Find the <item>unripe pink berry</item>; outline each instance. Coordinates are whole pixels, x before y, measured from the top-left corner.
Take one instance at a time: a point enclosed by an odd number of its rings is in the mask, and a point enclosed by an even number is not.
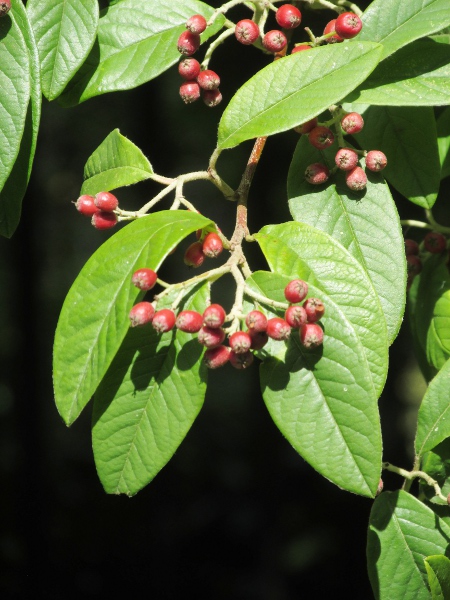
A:
[[[203,318],[201,314],[195,311],[189,310],[184,310],[179,313],[176,319],[176,327],[180,330],[184,332],[191,333],[197,333],[201,329],[203,322]]]
[[[186,81],[180,86],[179,93],[181,98],[185,104],[189,104],[194,102],[200,98],[200,87],[196,81]]]
[[[364,122],[363,118],[359,113],[355,112],[351,112],[344,116],[341,120],[341,126],[343,130],[346,134],[357,134],[362,130],[364,126]]]
[[[204,361],[206,365],[209,369],[215,369],[220,367],[224,365],[229,361],[230,355],[230,348],[222,345],[206,350],[204,357]]]
[[[200,35],[192,33],[188,30],[181,33],[178,39],[177,46],[178,51],[182,54],[186,56],[190,56],[194,54],[198,49],[200,45]]]
[[[303,325],[299,332],[300,340],[301,344],[307,349],[313,349],[323,344],[323,330],[318,324],[314,323],[308,323]]]
[[[203,242],[198,241],[191,244],[187,249],[184,255],[184,263],[188,266],[196,268],[202,265],[204,261],[205,256],[202,249],[203,247]]]
[[[200,63],[196,59],[192,58],[183,58],[178,65],[178,69],[179,73],[183,79],[190,81],[195,81],[201,70]]]
[[[308,50],[312,48],[310,45],[306,44],[299,44],[295,46],[294,47],[291,52],[291,54],[293,54],[301,51]]]
[[[361,167],[357,166],[350,171],[346,172],[346,183],[349,188],[354,191],[360,191],[366,188],[367,182],[367,177],[365,171]]]
[[[366,168],[372,171],[377,172],[383,170],[387,165],[387,158],[383,152],[376,150],[372,150],[367,153],[365,160]]]
[[[288,302],[293,304],[301,302],[305,299],[308,293],[308,284],[304,281],[300,279],[296,279],[289,282],[286,286],[284,292],[285,297]]]
[[[1,0],[0,3],[0,17],[2,17],[4,16],[8,13],[11,8],[11,0]]]
[[[259,332],[254,330],[249,330],[248,332],[250,336],[252,341],[251,348],[253,350],[259,350],[263,348],[268,342],[269,338],[266,332],[264,331]]]
[[[76,208],[79,212],[85,216],[91,216],[100,210],[95,206],[95,197],[88,195],[81,195],[75,203]]]
[[[350,39],[354,37],[361,31],[362,27],[362,22],[360,18],[355,14],[350,12],[346,12],[341,14],[336,18],[335,29],[336,33],[343,39]]]
[[[207,234],[203,241],[202,250],[204,255],[210,258],[214,258],[218,256],[223,250],[223,244],[221,239],[216,233],[212,232]]]
[[[326,26],[324,30],[323,35],[326,35],[335,32],[335,27],[336,19],[332,19]],[[325,40],[328,43],[335,43],[342,42],[343,38],[341,37],[336,33]]]
[[[382,479],[380,477],[379,483],[377,487],[376,496],[380,495],[382,492],[384,487],[384,483]]]
[[[210,90],[217,89],[220,84],[220,78],[217,73],[211,70],[207,69],[208,70],[201,71],[197,77],[197,81],[200,87],[205,90]]]
[[[147,291],[151,289],[155,286],[157,279],[157,273],[151,269],[147,268],[143,268],[135,271],[132,277],[132,283],[138,288],[142,290]]]
[[[313,323],[321,319],[325,312],[325,307],[321,299],[315,298],[309,298],[303,303],[303,307],[305,310],[308,322]]]
[[[175,324],[175,315],[172,310],[168,309],[161,309],[155,313],[152,323],[153,328],[159,333],[164,333],[170,331],[174,328]]]
[[[137,304],[133,306],[129,313],[130,323],[131,327],[141,326],[152,322],[155,312],[155,310],[152,304],[144,301]]]
[[[405,253],[407,256],[410,255],[418,255],[419,253],[419,247],[418,243],[414,240],[410,239],[406,239],[404,240],[405,248]]]
[[[359,159],[358,154],[353,150],[349,148],[340,148],[335,156],[335,163],[338,168],[344,171],[349,171],[356,167]]]
[[[196,34],[200,34],[204,32],[207,26],[207,22],[204,16],[198,14],[192,16],[188,19],[186,23],[186,27],[191,33]]]
[[[225,333],[222,328],[213,328],[202,326],[198,332],[198,342],[207,348],[213,348],[218,346],[222,344],[225,338]]]
[[[254,357],[251,351],[245,353],[237,354],[230,350],[229,361],[233,367],[239,370],[245,369],[252,365],[253,361],[254,361]]]
[[[229,343],[230,347],[234,353],[239,354],[247,353],[250,349],[252,344],[252,340],[248,332],[241,331],[237,331],[231,335],[229,339]]]
[[[334,135],[332,131],[328,128],[324,126],[318,126],[310,131],[309,136],[309,141],[315,148],[320,149],[324,149],[332,145],[334,141]]]
[[[308,183],[315,185],[319,185],[326,182],[328,180],[330,172],[327,166],[321,163],[313,163],[306,168],[305,174],[305,178]]]
[[[209,107],[214,107],[221,103],[222,99],[222,95],[219,89],[216,89],[212,90],[208,90],[204,91],[202,96],[204,104]]]
[[[432,231],[427,233],[423,241],[425,250],[433,254],[440,254],[446,249],[447,245],[447,241],[445,237],[441,233]]]
[[[247,326],[250,331],[259,332],[265,332],[267,328],[267,317],[261,312],[257,310],[254,310],[247,314],[245,321]]]
[[[299,26],[301,22],[301,13],[299,9],[294,6],[290,4],[285,4],[279,7],[275,15],[276,20],[279,26],[286,29],[293,29]]]
[[[284,49],[287,44],[287,39],[283,32],[276,30],[271,30],[265,34],[262,40],[262,43],[265,49],[273,53],[279,52]]]
[[[307,134],[317,126],[317,122],[318,122],[316,117],[314,117],[314,118],[302,124],[295,127],[294,126],[294,131],[295,131],[300,134]]]
[[[269,337],[275,340],[286,340],[289,338],[291,331],[291,327],[283,318],[275,317],[268,320],[266,333]]]
[[[410,276],[414,277],[414,276],[419,274],[422,270],[422,262],[420,258],[418,256],[414,255],[407,255],[406,258],[407,268],[407,272],[408,276]]]
[[[109,192],[98,192],[95,197],[95,204],[98,209],[107,212],[111,212],[117,209],[118,205],[118,199],[114,195]]]
[[[249,19],[243,19],[236,24],[235,33],[235,37],[241,44],[246,45],[252,45],[256,41],[259,36],[259,28],[257,24],[253,21]]]
[[[293,328],[299,328],[307,322],[307,315],[304,307],[297,305],[292,305],[286,310],[285,315],[285,319],[288,324]]]
[[[115,213],[102,211],[98,211],[91,217],[91,222],[94,227],[99,230],[104,230],[109,229],[115,226],[118,222],[118,218]]]
[[[212,304],[207,307],[203,313],[203,324],[208,327],[213,328],[218,328],[222,326],[225,321],[226,313],[224,309],[221,305],[217,304]]]

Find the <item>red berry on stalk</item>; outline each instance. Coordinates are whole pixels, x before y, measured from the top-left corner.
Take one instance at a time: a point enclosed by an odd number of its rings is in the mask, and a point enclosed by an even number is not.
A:
[[[188,19],[186,23],[186,27],[191,33],[196,34],[200,34],[204,32],[207,26],[207,22],[204,16],[198,14],[192,16]]]
[[[212,232],[212,233],[207,234],[203,241],[202,250],[204,255],[210,258],[214,258],[218,256],[223,250],[223,244],[221,238],[217,234]]]
[[[299,44],[295,46],[294,47],[291,52],[291,54],[293,54],[301,51],[308,50],[312,48],[310,45],[306,44]]]
[[[288,302],[293,304],[301,302],[306,298],[308,291],[308,284],[304,281],[300,279],[296,279],[289,282],[285,288],[284,293],[285,297]]]
[[[186,80],[192,81],[196,79],[199,74],[201,70],[201,65],[196,59],[192,58],[185,58],[180,61],[178,66],[178,70],[181,77],[182,77]]]
[[[148,302],[140,302],[132,307],[129,314],[130,322],[131,327],[141,326],[151,322],[155,314],[155,310],[152,304]]]
[[[206,350],[203,359],[208,369],[215,369],[220,367],[224,365],[229,361],[230,355],[230,348],[222,345]]]
[[[273,53],[279,52],[284,49],[287,44],[287,39],[283,32],[276,30],[271,30],[265,34],[262,40],[262,43],[266,50]]]
[[[335,156],[335,163],[337,167],[341,170],[347,171],[351,170],[356,167],[359,159],[358,154],[353,150],[349,148],[340,148]]]
[[[335,27],[336,19],[332,19],[326,26],[324,30],[323,35],[326,35],[335,32]],[[336,33],[325,40],[328,43],[335,43],[342,42],[343,38],[341,37]]]
[[[132,283],[138,288],[142,290],[147,291],[151,289],[155,286],[157,279],[157,273],[151,269],[147,268],[142,268],[135,271],[132,277]]]
[[[155,313],[152,323],[153,328],[159,333],[164,333],[170,331],[174,328],[175,324],[175,315],[172,310],[166,309],[161,309]]]
[[[309,323],[313,323],[321,319],[325,312],[325,307],[323,303],[320,299],[316,298],[309,298],[303,303],[303,307],[306,311],[307,319]]]
[[[208,327],[213,328],[218,328],[222,326],[225,321],[226,317],[226,313],[224,309],[221,305],[217,304],[212,304],[207,307],[203,313],[203,324]]]
[[[239,370],[245,369],[249,367],[254,362],[254,357],[251,351],[245,353],[237,354],[230,350],[229,360],[233,367]]]
[[[248,332],[241,331],[237,331],[231,335],[229,339],[229,343],[230,347],[235,354],[243,354],[249,351],[252,344],[252,340]]]
[[[421,260],[418,256],[414,255],[407,255],[406,258],[407,267],[407,271],[408,277],[414,277],[414,276],[419,274],[422,270],[422,262]]]
[[[220,84],[220,78],[217,73],[209,69],[201,71],[197,77],[197,82],[202,89],[206,90],[210,90],[217,89]]]
[[[360,114],[355,112],[351,112],[344,116],[341,120],[341,126],[343,130],[346,134],[355,134],[360,132],[363,128],[364,124],[364,120]]]
[[[4,16],[8,13],[11,8],[11,0],[1,0],[0,3],[0,17],[2,17]]]
[[[288,324],[293,328],[299,328],[307,322],[307,316],[306,311],[303,306],[296,305],[292,305],[286,310],[285,315],[285,319]]]
[[[259,350],[263,348],[268,342],[269,338],[266,332],[264,331],[259,332],[254,330],[249,330],[248,332],[250,336],[252,341],[251,348],[253,350]]]
[[[332,145],[334,141],[334,135],[332,131],[328,128],[324,126],[318,126],[310,131],[309,136],[309,142],[315,147],[319,149],[324,149]]]
[[[302,124],[295,127],[294,126],[294,131],[295,131],[300,134],[307,134],[313,129],[317,126],[317,119],[315,116],[314,118]]]
[[[313,163],[306,168],[305,174],[305,178],[310,184],[317,185],[324,183],[328,180],[330,174],[329,170],[327,166],[321,163]]]
[[[256,41],[259,36],[259,28],[257,24],[253,21],[249,19],[243,19],[236,24],[235,33],[235,37],[241,44],[246,45],[251,45]]]
[[[81,195],[75,203],[76,208],[82,215],[87,216],[91,216],[100,210],[95,206],[95,197],[88,195]]]
[[[419,253],[419,247],[418,243],[414,240],[410,239],[406,239],[404,240],[405,248],[405,253],[407,256],[410,255],[418,255]]]
[[[318,324],[314,323],[308,323],[303,325],[299,332],[301,344],[307,349],[313,349],[323,344],[323,330]]]
[[[367,153],[365,160],[366,168],[372,171],[377,172],[383,170],[387,165],[387,158],[383,152],[376,150],[372,150]]]
[[[445,237],[441,233],[437,232],[430,232],[425,235],[424,241],[424,246],[425,250],[433,254],[439,254],[445,250],[447,246],[447,241]]]
[[[225,333],[222,328],[213,328],[202,326],[198,332],[198,342],[204,346],[208,348],[213,348],[218,346],[222,344],[225,338]]]
[[[191,244],[187,249],[184,255],[184,263],[188,266],[196,268],[202,265],[204,261],[205,256],[202,249],[203,247],[203,242],[198,241]]]
[[[179,36],[177,44],[177,48],[180,53],[186,56],[190,56],[194,54],[198,49],[200,45],[200,35],[192,33],[188,30],[189,31],[185,31]]]
[[[179,93],[181,98],[185,104],[189,104],[194,102],[200,98],[200,87],[196,81],[186,81],[180,86]]]
[[[191,333],[197,333],[201,329],[203,322],[203,318],[201,314],[195,311],[188,310],[184,310],[179,313],[176,319],[176,327],[180,330],[184,332]]]
[[[341,14],[336,18],[335,29],[336,33],[343,39],[350,39],[354,37],[361,31],[362,27],[362,22],[360,18],[355,14],[350,12],[346,12]]]
[[[301,13],[299,9],[294,6],[290,4],[286,4],[279,7],[275,15],[276,20],[279,26],[286,29],[293,29],[299,26],[301,22]]]
[[[289,338],[291,331],[291,327],[283,318],[275,317],[268,320],[266,333],[269,337],[275,340],[286,340]]]
[[[267,328],[267,323],[268,321],[266,316],[261,312],[257,310],[254,310],[247,314],[245,321],[248,328],[251,332],[265,332]]]
[[[111,212],[117,209],[118,205],[118,199],[114,195],[109,192],[98,192],[95,197],[95,204],[97,208],[103,211]]]
[[[94,227],[99,230],[104,230],[109,229],[115,226],[118,222],[118,218],[116,214],[112,212],[99,211],[92,215],[91,223]]]
[[[354,191],[360,191],[366,188],[367,182],[367,177],[365,171],[361,167],[357,166],[351,170],[347,172],[346,177],[346,183],[349,188]]]
[[[207,90],[203,92],[203,96],[202,97],[205,104],[209,107],[214,107],[221,103],[222,99],[222,95],[219,89],[216,89],[212,90]]]

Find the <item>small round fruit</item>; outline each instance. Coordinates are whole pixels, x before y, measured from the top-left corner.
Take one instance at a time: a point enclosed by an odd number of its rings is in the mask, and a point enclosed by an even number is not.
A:
[[[340,148],[335,156],[335,164],[340,170],[347,171],[351,170],[356,167],[359,159],[358,154],[353,150],[349,148]]]
[[[151,269],[147,268],[143,268],[135,271],[132,277],[132,283],[138,288],[142,290],[147,291],[151,289],[155,286],[157,279],[157,273]]]
[[[204,16],[198,14],[190,17],[186,22],[186,27],[191,33],[196,34],[200,34],[204,32],[207,26],[207,22]]]
[[[318,324],[314,323],[308,323],[303,325],[299,332],[300,340],[301,344],[307,349],[313,349],[323,344],[323,330]]]
[[[237,354],[231,350],[230,352],[229,359],[232,366],[239,370],[245,369],[252,365],[253,361],[254,361],[254,357],[251,351],[241,354]]]
[[[315,148],[320,149],[324,149],[332,145],[334,141],[334,135],[332,131],[328,128],[324,126],[318,126],[310,131],[309,136],[309,141]]]
[[[289,282],[286,286],[284,292],[285,297],[288,302],[292,304],[298,303],[303,301],[306,297],[308,293],[308,284],[304,281],[300,279],[296,279]]]
[[[291,331],[291,327],[283,318],[275,317],[268,320],[266,333],[269,337],[275,340],[286,340],[289,338]]]
[[[144,301],[137,304],[133,306],[129,313],[130,323],[131,327],[141,326],[152,322],[155,314],[155,310],[152,304]]]
[[[95,197],[95,204],[98,209],[107,212],[112,212],[117,209],[119,203],[117,198],[109,192],[98,192]]]
[[[425,250],[433,254],[440,254],[446,249],[447,245],[447,241],[444,235],[438,232],[432,232],[427,233],[423,241]]]
[[[99,211],[99,210],[95,204],[95,197],[88,195],[81,195],[75,203],[76,208],[82,215],[87,216],[91,216]]]
[[[333,33],[334,31],[334,35],[331,36],[326,39],[327,44],[328,43],[335,43],[342,42],[343,38],[338,35],[335,31],[335,27],[336,19],[333,19],[326,25],[324,30],[323,35],[327,35]]]
[[[203,313],[203,325],[212,328],[220,328],[225,321],[226,317],[226,313],[224,309],[221,305],[217,304],[212,304],[207,307]]]
[[[207,107],[214,107],[221,103],[221,102],[223,98],[221,93],[219,89],[216,89],[212,90],[208,90],[203,92],[203,97],[202,95],[203,101]]]
[[[286,29],[293,29],[299,26],[301,22],[301,13],[299,9],[294,6],[290,4],[285,4],[279,7],[275,15],[276,20],[279,26]]]
[[[185,104],[189,104],[194,102],[200,98],[200,88],[197,82],[190,80],[191,81],[186,81],[180,85],[179,93],[181,98]]]
[[[353,191],[361,191],[365,189],[367,184],[367,177],[365,171],[361,167],[357,166],[351,170],[347,172],[346,177],[346,183],[349,188]]]
[[[414,255],[408,255],[407,257],[406,255],[407,271],[408,277],[410,276],[414,277],[414,276],[419,274],[422,270],[422,262],[420,258],[418,256]]]
[[[355,14],[350,12],[346,12],[341,14],[336,18],[335,29],[336,33],[343,39],[350,39],[354,37],[361,31],[362,27],[362,22],[360,18]]]
[[[299,44],[295,46],[294,47],[291,52],[291,54],[293,54],[301,51],[308,50],[312,48],[310,45],[306,44]]]
[[[258,39],[259,35],[259,28],[257,24],[253,21],[249,19],[243,19],[236,24],[235,33],[235,37],[241,44],[246,45],[251,45]]]
[[[161,309],[155,313],[152,323],[153,328],[159,333],[164,333],[170,331],[174,328],[175,324],[175,315],[172,310],[166,309]]]
[[[266,316],[261,312],[257,310],[254,310],[247,314],[245,321],[246,325],[250,331],[256,332],[265,332],[267,328],[267,323],[268,321]]]
[[[195,80],[200,73],[201,69],[201,65],[196,59],[192,58],[183,58],[178,65],[178,70],[181,77],[186,80],[191,81]]]
[[[213,328],[202,326],[198,332],[198,342],[207,348],[213,348],[218,346],[222,344],[225,338],[225,333],[222,328]]]
[[[285,319],[288,324],[293,328],[299,328],[307,322],[307,316],[306,311],[303,306],[296,305],[292,305],[286,310],[285,315]]]
[[[294,131],[295,131],[300,134],[308,134],[313,129],[317,126],[317,117],[314,117],[314,118],[302,124],[295,127],[294,126]]]
[[[201,71],[197,77],[197,82],[202,90],[210,90],[217,89],[220,84],[220,78],[217,73],[209,69]]]
[[[229,361],[230,355],[230,348],[222,345],[206,350],[204,357],[204,361],[208,369],[215,369],[220,367],[224,365]]]
[[[250,336],[252,341],[251,348],[253,350],[260,350],[268,343],[269,337],[265,331],[258,332],[253,330],[249,330],[248,332]]]
[[[287,43],[287,39],[283,32],[276,30],[271,30],[265,34],[262,40],[262,44],[267,51],[274,53],[282,51],[286,47]]]
[[[203,261],[204,263],[205,256],[202,249],[203,247],[203,242],[198,241],[191,244],[187,249],[184,255],[184,263],[188,266],[196,268],[202,265]]]
[[[330,174],[329,170],[327,166],[321,163],[313,163],[306,168],[305,174],[305,178],[308,183],[315,185],[319,185],[325,183],[328,179]]]
[[[387,165],[387,158],[383,152],[376,150],[372,150],[367,153],[365,160],[366,168],[372,171],[377,172],[383,170]]]
[[[202,251],[204,255],[210,258],[216,258],[223,250],[223,244],[221,239],[216,233],[212,232],[207,234],[203,241]]]
[[[313,323],[321,319],[325,312],[325,307],[321,299],[315,298],[309,298],[303,303],[303,307],[305,310],[308,322]]]
[[[178,39],[177,46],[178,51],[182,54],[186,56],[190,56],[194,54],[198,49],[200,45],[200,35],[192,33],[188,30],[181,33]]]
[[[115,213],[102,211],[98,211],[91,217],[91,222],[94,227],[99,230],[104,230],[109,229],[115,226],[118,222],[118,218]]]
[[[241,331],[237,331],[230,336],[229,340],[229,344],[232,351],[236,354],[243,354],[249,351],[252,344],[252,340],[248,332]]]
[[[0,17],[2,17],[4,16],[8,13],[11,8],[11,0],[1,0],[0,3]]]
[[[364,122],[363,118],[359,113],[355,112],[351,112],[344,116],[341,120],[341,126],[343,130],[346,134],[357,134],[362,130],[364,126]]]
[[[410,239],[406,239],[404,240],[405,248],[405,253],[407,256],[410,255],[418,255],[419,253],[419,247],[418,243],[414,240]]]
[[[195,311],[189,310],[183,310],[177,315],[175,326],[180,330],[184,332],[191,333],[197,333],[202,327],[203,322],[203,318],[201,314]]]

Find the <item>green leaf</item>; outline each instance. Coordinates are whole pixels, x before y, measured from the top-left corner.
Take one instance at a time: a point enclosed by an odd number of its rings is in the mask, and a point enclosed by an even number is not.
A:
[[[441,114],[437,120],[438,149],[441,166],[441,180],[450,175],[450,107],[447,107]]]
[[[406,266],[404,254],[404,241],[397,210],[389,189],[381,175],[368,172],[368,184],[364,194],[351,192],[345,182],[344,174],[339,172],[324,186],[313,186],[305,181],[304,173],[308,165],[317,162],[324,162],[331,168],[334,164],[335,149],[321,152],[312,147],[303,135],[298,144],[291,163],[288,176],[288,194],[290,211],[295,220],[307,223],[329,234],[338,241],[361,263],[378,294],[387,324],[389,344],[393,342],[401,325],[405,308]]]
[[[421,455],[428,450],[432,449],[438,444],[448,437],[450,437],[450,406],[449,401],[450,379],[450,360],[447,360],[443,367],[431,382],[425,394],[420,407],[418,417],[418,426],[416,436],[415,445],[417,454]]]
[[[450,46],[439,43],[430,39],[421,39],[408,45],[384,60],[358,88],[349,94],[346,101],[372,105],[423,106],[445,105],[450,104]]]
[[[348,251],[329,235],[307,224],[293,222],[280,225],[266,226],[255,236],[273,272],[294,278],[298,277],[317,287],[334,300],[351,323],[364,349],[364,353],[360,356],[360,360],[366,362],[372,374],[375,395],[379,396],[384,386],[388,363],[388,348],[386,324],[378,297],[366,273],[360,264]]]
[[[309,296],[322,298],[326,306],[326,312],[321,321],[324,331],[323,346],[312,351],[305,350],[300,343],[298,332],[294,330],[288,343],[274,342],[268,347],[264,347],[261,358],[265,355],[260,371],[263,398],[276,425],[296,450],[321,474],[343,489],[366,496],[374,497],[380,479],[381,463],[381,434],[376,395],[374,391],[371,374],[366,361],[360,359],[365,350],[354,327],[334,298],[310,283]],[[283,291],[291,277],[259,272],[254,274],[246,282],[258,292],[278,301],[284,301]]]
[[[436,554],[448,554],[448,542],[450,534],[450,528],[436,516],[434,512],[410,494],[403,491],[382,493],[375,501],[370,514],[367,548],[367,553],[369,577],[376,600],[432,600],[427,584],[428,580],[424,560],[428,556]]]
[[[374,106],[367,109],[364,113],[364,128],[357,136],[359,144],[368,149],[377,149],[383,151],[388,159],[388,164],[383,173],[388,181],[403,195],[423,208],[431,208],[436,200],[439,189],[440,179],[440,170],[436,126],[432,107],[382,107]]]
[[[131,276],[136,269],[148,267],[157,271],[164,258],[181,240],[194,231],[209,225],[210,221],[198,214],[185,211],[160,211],[132,222],[106,241],[89,259],[72,286],[64,302],[55,334],[53,370],[56,405],[67,426],[75,421],[96,390],[109,367],[129,328],[128,314],[135,301],[143,295],[131,282]]]
[[[442,495],[447,496],[450,492],[450,438],[447,438],[432,449],[423,455],[421,463],[421,470],[427,473],[432,479],[436,480],[441,489]],[[421,478],[420,483],[421,491],[430,503],[430,508],[436,510],[445,509],[446,522],[450,525],[450,517],[448,504],[436,496],[434,488],[427,485]]]
[[[124,186],[133,184],[151,177],[153,173],[152,166],[140,149],[120,133],[118,129],[114,129],[88,159],[84,169],[84,182],[80,193],[94,195],[98,192],[112,190]]]
[[[35,152],[41,112],[41,94],[39,60],[36,46],[25,8],[19,1],[14,7],[14,16],[15,22],[22,33],[29,55],[30,79],[31,93],[25,120],[25,125],[20,143],[19,151],[12,168],[0,192],[0,234],[11,238],[20,220],[22,200],[25,194],[31,172]]]
[[[93,427],[92,431],[94,455],[99,477],[108,493],[133,495],[149,483],[173,455],[190,428],[202,406],[206,389],[206,369],[202,362],[203,348],[191,334],[175,331],[161,335],[144,327],[130,330],[94,396]],[[202,284],[182,307],[203,312],[209,296],[209,284]]]
[[[398,0],[374,0],[362,15],[363,27],[357,39],[378,42],[383,45],[383,59],[413,41],[439,31],[450,24],[450,16],[448,0],[409,0],[405,2],[398,2]]]
[[[362,82],[375,67],[379,60],[381,49],[378,45],[370,43],[349,42],[345,44],[314,48],[307,52],[299,52],[272,63],[261,70],[239,89],[225,110],[220,121],[218,145],[223,149],[233,147],[248,139],[277,133],[287,130],[316,116],[331,105],[339,101]]]
[[[177,62],[180,57],[177,47],[178,37],[185,28],[186,19],[195,14],[203,14],[207,20],[212,14],[213,8],[197,0],[184,0],[180,3],[169,0],[153,0],[147,3],[140,0],[123,0],[101,11],[98,29],[98,36],[93,48],[83,65],[69,84],[59,100],[65,106],[75,105],[95,96],[108,92],[131,89],[155,78]],[[201,36],[202,43],[222,27],[224,21],[221,15]]]
[[[41,66],[41,77],[43,93],[48,100],[52,100],[59,96],[68,83],[78,70],[91,50],[95,40],[99,16],[99,9],[97,0],[28,0],[27,10],[37,43]]]
[[[432,596],[432,600],[448,600],[450,597],[450,561],[446,556],[440,555],[433,556],[430,556],[424,559],[428,577],[428,580]]]

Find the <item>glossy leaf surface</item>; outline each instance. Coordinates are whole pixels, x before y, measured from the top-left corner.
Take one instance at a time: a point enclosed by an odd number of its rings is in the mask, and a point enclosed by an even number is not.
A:
[[[438,149],[441,166],[441,180],[450,175],[450,107],[443,111],[437,120]]]
[[[450,598],[450,561],[446,556],[440,555],[436,555],[434,556],[430,556],[425,559],[425,566],[427,571],[428,579],[432,596],[432,600],[445,600]]]

